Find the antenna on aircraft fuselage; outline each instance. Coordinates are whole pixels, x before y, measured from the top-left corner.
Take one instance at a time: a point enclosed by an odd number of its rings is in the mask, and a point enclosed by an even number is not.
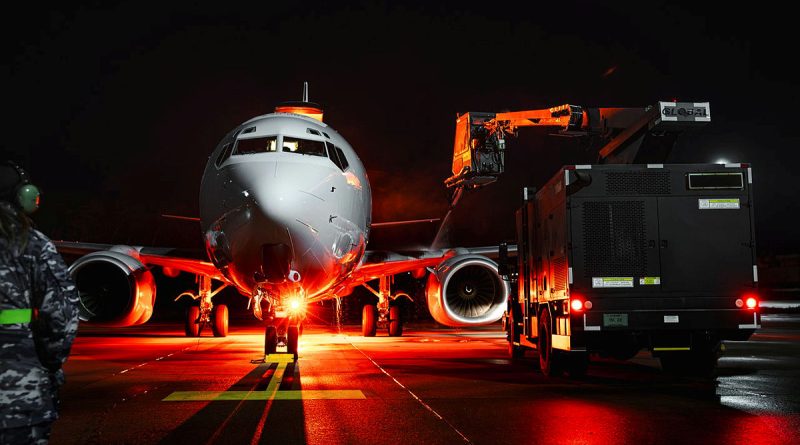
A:
[[[309,102],[308,93],[308,82],[304,82],[302,100],[304,102]]]

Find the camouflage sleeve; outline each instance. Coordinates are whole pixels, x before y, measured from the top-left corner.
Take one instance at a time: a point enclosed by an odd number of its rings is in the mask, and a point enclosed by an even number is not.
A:
[[[34,280],[36,284],[34,291],[34,303],[38,309],[38,314],[35,324],[34,337],[39,358],[43,365],[52,371],[59,370],[67,358],[78,328],[78,293],[73,281],[69,275],[67,267],[50,240],[42,235],[43,240],[38,263],[34,269]]]

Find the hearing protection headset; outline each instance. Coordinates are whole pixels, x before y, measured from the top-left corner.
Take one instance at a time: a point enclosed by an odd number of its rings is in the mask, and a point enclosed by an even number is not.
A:
[[[17,182],[9,189],[2,191],[2,195],[23,210],[26,214],[30,214],[34,212],[39,208],[40,200],[40,191],[35,185],[31,183],[25,171],[20,166],[8,160],[5,164],[15,170],[19,178]]]

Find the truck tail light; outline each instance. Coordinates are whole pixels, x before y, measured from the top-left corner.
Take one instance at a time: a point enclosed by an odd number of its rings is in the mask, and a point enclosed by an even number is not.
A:
[[[747,294],[742,297],[735,300],[735,304],[737,308],[744,308],[753,310],[758,308],[759,304],[759,300],[757,295],[751,294]]]
[[[570,305],[572,310],[577,312],[578,311],[582,311],[584,308],[584,302],[578,299],[572,299]]]

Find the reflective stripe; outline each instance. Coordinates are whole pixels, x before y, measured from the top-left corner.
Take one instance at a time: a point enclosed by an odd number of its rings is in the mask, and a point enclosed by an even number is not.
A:
[[[32,309],[5,309],[0,311],[0,325],[6,324],[30,323],[32,318]]]

